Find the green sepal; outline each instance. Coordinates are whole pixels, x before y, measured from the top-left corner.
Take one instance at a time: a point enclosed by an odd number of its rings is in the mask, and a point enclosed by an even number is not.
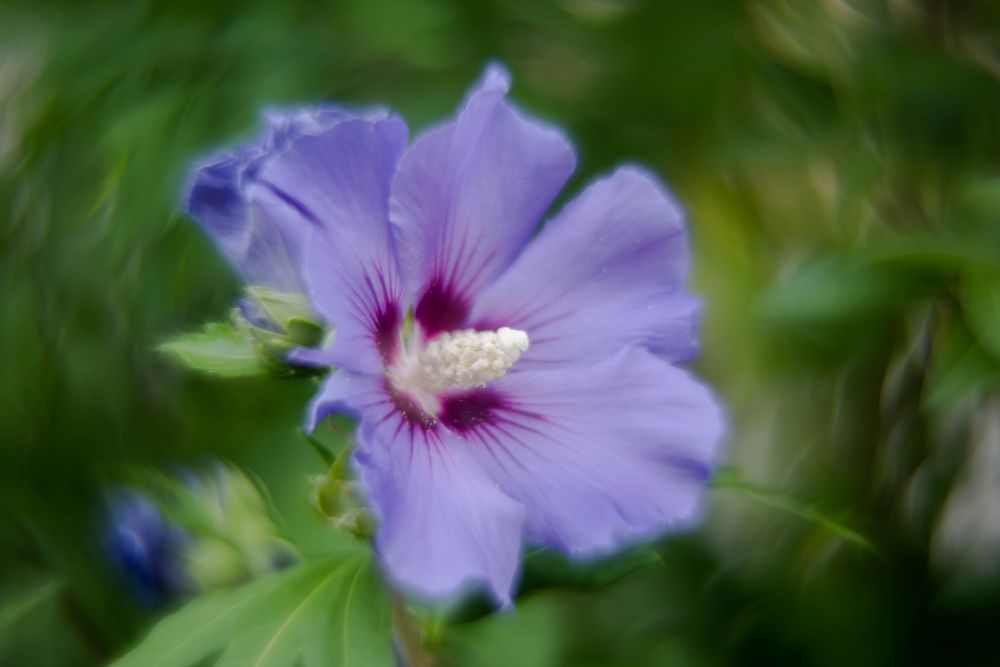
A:
[[[266,365],[279,374],[311,374],[314,370],[287,363],[286,357],[289,352],[297,347],[314,347],[331,342],[325,339],[327,332],[303,294],[283,292],[262,286],[248,286],[246,290],[247,298],[253,300],[260,308],[270,326],[262,327],[248,320],[238,309],[234,311],[233,321],[247,333],[259,346]]]
[[[309,346],[317,345],[322,341],[324,333],[323,325],[313,311],[305,296],[299,293],[282,292],[262,286],[248,286],[245,291],[248,297],[255,300],[269,320],[289,338],[294,345]]]
[[[378,522],[363,501],[356,482],[350,478],[348,461],[352,448],[348,446],[343,449],[331,463],[326,474],[316,476],[312,479],[310,496],[313,507],[336,528],[349,533],[359,539],[366,540],[374,533]]]
[[[289,338],[296,346],[311,347],[318,346],[323,340],[325,332],[324,327],[314,320],[298,317],[293,317],[286,321],[285,326]]]
[[[262,375],[268,373],[269,369],[253,340],[240,328],[231,323],[216,322],[207,324],[198,332],[181,334],[157,346],[157,350],[189,369],[209,375],[221,377],[242,377]]]
[[[233,309],[229,322],[208,323],[198,332],[182,334],[159,345],[157,349],[189,369],[219,377],[245,377],[269,374],[282,375],[309,375],[324,371],[288,363],[286,359],[289,352],[298,347],[313,347],[325,342],[326,331],[302,294],[281,292],[261,286],[250,286],[246,288],[247,297],[256,303],[270,326],[259,326],[247,319],[239,309]]]

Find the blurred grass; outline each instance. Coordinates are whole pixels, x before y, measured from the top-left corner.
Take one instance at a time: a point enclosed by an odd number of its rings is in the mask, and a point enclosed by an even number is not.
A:
[[[730,458],[750,480],[806,505],[829,508],[876,545],[873,556],[815,525],[732,494],[716,494],[705,529],[659,546],[664,566],[644,568],[599,593],[535,591],[516,615],[474,621],[445,631],[441,652],[459,664],[480,664],[482,655],[524,655],[524,664],[704,664],[773,662],[810,665],[989,664],[999,595],[996,572],[972,573],[939,555],[947,506],[962,481],[968,453],[991,444],[983,428],[1000,375],[1000,163],[1000,9],[985,0],[658,3],[651,0],[563,0],[555,3],[374,0],[338,2],[3,2],[0,8],[0,589],[5,611],[54,584],[62,587],[0,628],[0,664],[91,665],[113,656],[146,622],[105,567],[98,536],[102,490],[133,466],[191,464],[219,455],[256,470],[270,487],[291,531],[321,551],[305,502],[305,474],[321,466],[296,431],[311,381],[212,381],[184,374],[153,351],[164,338],[224,315],[239,289],[208,241],[175,208],[188,164],[202,152],[250,133],[264,105],[323,100],[396,106],[417,130],[449,113],[487,59],[502,59],[514,72],[516,101],[566,128],[579,147],[580,168],[563,200],[594,175],[625,161],[638,160],[663,173],[690,211],[697,287],[706,299],[703,354],[697,369],[717,386],[733,413]],[[987,524],[972,517],[968,544],[990,544]]]

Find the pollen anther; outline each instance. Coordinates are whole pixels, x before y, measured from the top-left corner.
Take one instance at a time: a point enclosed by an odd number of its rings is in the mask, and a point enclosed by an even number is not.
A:
[[[419,361],[425,383],[430,388],[435,390],[462,389],[485,386],[488,382],[503,376],[529,347],[529,339],[525,331],[503,327],[495,331],[480,331],[469,329],[443,333],[429,342],[419,355]]]

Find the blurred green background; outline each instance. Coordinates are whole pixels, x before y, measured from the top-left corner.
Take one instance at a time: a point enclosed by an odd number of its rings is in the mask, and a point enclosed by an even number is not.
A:
[[[715,385],[732,413],[728,458],[703,529],[656,544],[656,562],[581,586],[558,572],[533,574],[515,612],[455,622],[442,629],[433,649],[443,665],[829,665],[1000,664],[995,636],[1000,614],[1000,6],[986,0],[748,1],[562,0],[556,3],[444,0],[69,2],[0,0],[0,665],[101,665],[133,643],[157,616],[136,603],[100,549],[105,492],[138,469],[196,466],[219,456],[256,473],[271,492],[285,532],[319,552],[328,536],[308,506],[306,477],[323,468],[296,430],[313,380],[212,380],[185,373],[153,351],[163,339],[225,315],[239,292],[238,281],[196,226],[177,210],[188,164],[205,151],[250,135],[264,105],[332,100],[349,105],[383,103],[402,111],[414,131],[450,114],[488,59],[499,59],[512,69],[516,102],[568,130],[580,153],[580,167],[564,198],[620,162],[639,161],[662,173],[690,210],[696,286],[706,303],[699,373]]]

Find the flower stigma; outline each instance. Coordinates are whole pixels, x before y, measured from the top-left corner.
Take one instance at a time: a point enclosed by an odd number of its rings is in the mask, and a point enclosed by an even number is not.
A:
[[[526,331],[502,327],[495,331],[481,331],[466,329],[442,333],[425,343],[417,330],[411,334],[409,343],[401,346],[399,355],[387,373],[394,387],[408,394],[430,416],[436,416],[441,406],[440,395],[452,391],[486,386],[490,382],[505,375],[529,347],[529,339]]]

